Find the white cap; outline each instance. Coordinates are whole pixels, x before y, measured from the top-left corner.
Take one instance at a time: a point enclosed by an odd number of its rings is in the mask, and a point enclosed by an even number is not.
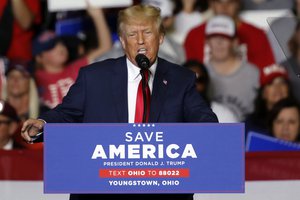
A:
[[[235,27],[234,21],[230,17],[223,15],[219,15],[212,18],[207,22],[205,30],[205,34],[206,36],[217,35],[221,35],[229,37],[234,37],[236,32]]]
[[[143,0],[142,2],[143,4],[147,4],[160,8],[161,12],[161,17],[163,18],[173,16],[173,12],[174,6],[173,2],[170,0]]]

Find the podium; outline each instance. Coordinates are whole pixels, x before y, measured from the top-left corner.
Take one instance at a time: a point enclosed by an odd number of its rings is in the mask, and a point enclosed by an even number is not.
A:
[[[136,193],[243,193],[245,177],[244,124],[185,123],[139,124],[90,124],[46,124],[44,135],[44,193],[51,193]]]

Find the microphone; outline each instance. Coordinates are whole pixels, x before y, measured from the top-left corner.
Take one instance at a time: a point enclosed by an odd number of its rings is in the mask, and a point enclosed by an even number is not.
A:
[[[150,62],[148,58],[143,54],[138,54],[135,59],[135,60],[138,65],[138,67],[142,69],[142,70],[146,70],[150,68]]]
[[[150,62],[148,58],[143,54],[138,54],[135,58],[136,63],[137,63],[139,68],[141,69],[140,71],[142,78],[142,86],[143,100],[144,104],[143,109],[143,117],[142,122],[145,123],[147,118],[147,107],[149,106],[147,102],[146,91],[148,84],[146,81],[145,73],[148,73],[148,69],[150,68]]]

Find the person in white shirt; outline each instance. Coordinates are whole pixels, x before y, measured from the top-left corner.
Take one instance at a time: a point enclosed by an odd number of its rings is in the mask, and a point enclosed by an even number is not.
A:
[[[201,5],[201,3],[203,4],[203,0],[175,0],[175,6],[174,13],[175,15],[174,32],[172,35],[176,42],[177,42],[182,45],[183,45],[184,42],[188,33],[194,28],[205,22],[210,17],[211,13],[208,11],[204,11],[203,5]]]
[[[200,93],[210,106],[212,110],[217,116],[220,123],[233,123],[238,122],[237,116],[227,107],[223,104],[215,101],[213,101],[210,99],[208,90],[210,82],[210,79],[205,65],[195,60],[191,60],[182,65],[196,73],[196,88],[199,93]]]

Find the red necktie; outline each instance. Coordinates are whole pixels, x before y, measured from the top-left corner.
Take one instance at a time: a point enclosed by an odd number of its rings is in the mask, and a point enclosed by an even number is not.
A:
[[[142,86],[143,88],[142,80],[141,80],[138,87],[136,102],[135,121],[135,123],[143,123],[143,119],[144,105],[143,91]],[[146,94],[146,98],[147,104],[146,102],[147,108],[145,109],[146,115],[146,117],[144,123],[148,122],[150,110],[150,89],[148,84],[149,76],[149,70],[141,70],[141,73],[143,73],[145,77],[146,83],[145,88]]]

